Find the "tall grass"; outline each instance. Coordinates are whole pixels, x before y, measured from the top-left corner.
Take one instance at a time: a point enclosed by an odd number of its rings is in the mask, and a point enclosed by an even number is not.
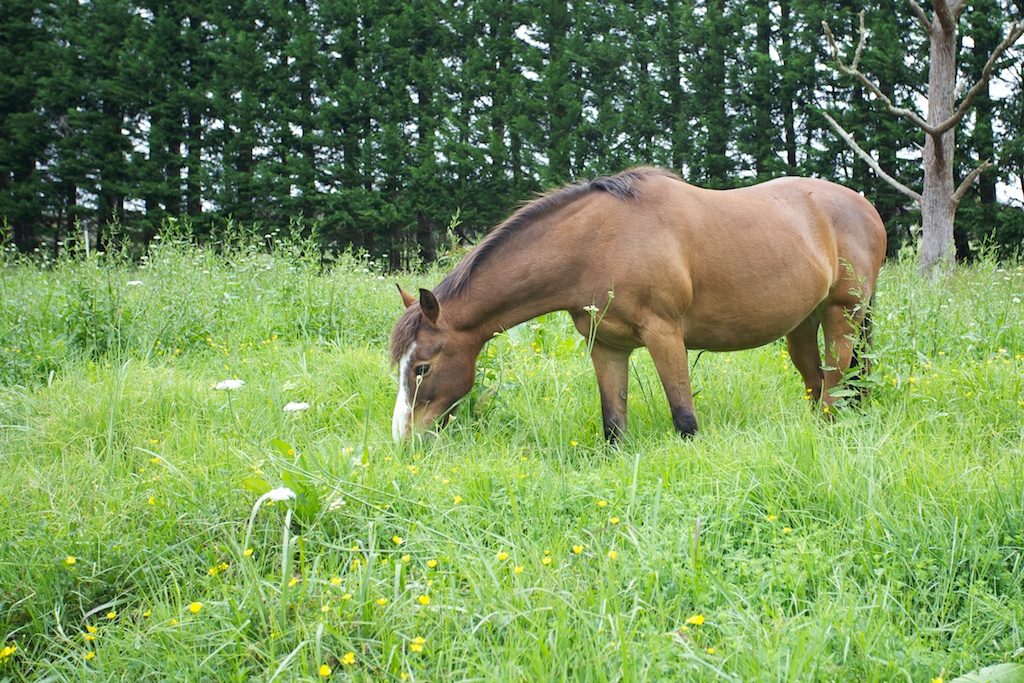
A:
[[[116,255],[69,258],[44,267],[8,259],[0,273],[0,647],[18,647],[0,663],[0,674],[16,680],[142,677],[187,680],[315,680],[326,665],[337,680],[925,680],[1024,657],[1024,304],[1024,267],[984,262],[959,270],[938,284],[917,280],[911,263],[887,264],[876,304],[875,384],[869,401],[828,423],[811,410],[781,343],[746,352],[703,355],[693,371],[701,433],[692,441],[677,440],[650,358],[641,350],[633,361],[629,434],[618,450],[603,446],[597,391],[583,344],[563,315],[548,315],[494,339],[480,357],[477,387],[449,429],[432,441],[396,447],[388,429],[395,388],[386,356],[386,337],[402,304],[374,261],[347,253],[326,267],[312,248],[296,241],[212,251],[172,237],[152,249],[141,266]],[[284,485],[298,497],[261,505],[248,529],[252,506],[266,489]],[[405,287],[435,285],[441,272],[400,276]],[[213,389],[229,377],[246,382],[239,390]],[[284,412],[288,402],[308,402],[308,411]]]

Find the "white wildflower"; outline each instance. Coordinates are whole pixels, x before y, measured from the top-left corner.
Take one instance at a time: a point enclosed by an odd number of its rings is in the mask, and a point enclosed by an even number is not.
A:
[[[282,408],[286,412],[292,413],[297,412],[301,412],[307,410],[310,406],[310,404],[306,402],[290,402]]]
[[[128,286],[139,286],[143,285],[143,282],[139,280],[131,280],[133,281],[129,281],[125,284]]]
[[[282,501],[292,499],[296,497],[296,495],[294,491],[287,487],[278,487],[267,492],[263,497],[272,501]]]
[[[246,384],[243,380],[235,379],[227,379],[221,381],[214,385],[214,390],[235,390],[240,388]]]
[[[596,305],[590,305],[583,307],[583,310],[590,313],[597,313],[599,309],[598,309]]]
[[[287,487],[279,487],[270,490],[259,497],[253,506],[247,526],[244,541],[242,547],[249,548],[252,528],[259,510],[265,501],[283,501],[296,498],[296,493],[291,489]],[[290,519],[291,511],[289,510],[286,520]]]

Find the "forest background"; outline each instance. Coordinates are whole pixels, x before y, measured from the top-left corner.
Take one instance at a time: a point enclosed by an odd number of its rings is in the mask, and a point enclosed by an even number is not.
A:
[[[868,34],[861,68],[898,104],[924,106],[927,84],[927,38],[905,3],[719,0],[577,3],[494,0],[385,2],[373,0],[6,1],[0,5],[0,220],[11,247],[51,255],[88,237],[93,248],[146,246],[170,220],[185,225],[200,241],[213,241],[241,225],[261,237],[285,229],[315,231],[327,255],[352,247],[383,257],[392,269],[431,261],[454,240],[471,241],[536,192],[569,181],[647,163],[669,167],[694,184],[720,188],[748,184],[787,174],[829,178],[863,191],[886,221],[892,253],[914,243],[919,210],[853,154],[828,126],[821,112],[831,112],[889,174],[919,187],[923,134],[908,121],[888,115],[856,81],[836,74],[821,27],[824,19],[848,49],[857,34],[857,12],[864,10]],[[958,178],[987,158],[995,161],[960,204],[955,233],[958,258],[967,258],[987,244],[1005,256],[1024,242],[1024,77],[1020,46],[1007,50],[959,131],[957,145]],[[972,84],[1024,1],[973,1],[960,21],[960,81]]]

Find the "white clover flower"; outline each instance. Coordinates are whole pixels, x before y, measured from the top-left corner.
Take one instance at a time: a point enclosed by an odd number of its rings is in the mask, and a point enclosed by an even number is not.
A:
[[[238,379],[227,379],[221,381],[214,385],[214,390],[235,390],[240,388],[245,385],[245,381]]]
[[[262,497],[268,500],[275,501],[282,501],[296,498],[295,492],[291,489],[287,487],[279,487],[270,490]]]
[[[280,487],[269,490],[259,497],[256,501],[253,506],[247,526],[244,541],[242,547],[249,548],[252,528],[259,510],[265,501],[284,501],[296,498],[296,493],[291,489],[287,487]],[[290,509],[286,518],[286,527],[291,515]]]
[[[307,410],[310,406],[310,404],[306,402],[290,402],[284,406],[283,410],[288,413],[301,412]]]

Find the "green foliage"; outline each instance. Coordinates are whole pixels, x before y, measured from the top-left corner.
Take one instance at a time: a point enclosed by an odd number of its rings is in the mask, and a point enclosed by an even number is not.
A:
[[[905,120],[884,114],[861,88],[836,80],[820,31],[825,18],[846,42],[854,38],[856,9],[865,9],[871,31],[861,65],[893,100],[912,107],[925,76],[922,31],[903,3],[748,2],[725,0],[576,3],[475,0],[471,2],[322,2],[263,0],[224,4],[103,1],[35,3],[5,2],[0,24],[0,215],[20,251],[39,249],[54,255],[87,232],[92,247],[115,248],[111,225],[129,242],[145,248],[168,218],[189,222],[198,236],[211,238],[230,220],[272,231],[296,221],[318,229],[324,251],[366,250],[396,269],[434,260],[452,209],[461,209],[460,240],[470,241],[540,189],[641,163],[665,165],[695,183],[724,188],[796,173],[833,179],[863,191],[878,208],[889,230],[892,254],[911,241],[918,214],[906,199],[873,174],[826,126],[818,111],[833,111],[887,171],[914,185],[919,181],[919,133]],[[1016,230],[990,227],[1019,223],[1020,208],[996,203],[996,180],[1018,185],[1023,167],[1020,79],[1001,61],[995,75],[1010,85],[1007,97],[982,94],[960,138],[964,165],[989,157],[1000,165],[979,181],[980,215],[963,216],[958,226],[961,256],[971,257],[970,241],[992,233],[1002,249],[1019,243]],[[974,43],[961,54],[962,80],[973,82],[1012,13],[1004,0],[987,0],[966,11],[962,30]]]
[[[196,247],[183,236],[156,240],[141,265],[114,254],[63,259],[46,267],[10,257],[0,271],[0,518],[0,653],[0,676],[17,680],[123,676],[221,680],[314,679],[322,665],[350,679],[611,680],[932,680],[1021,659],[1024,435],[1024,266],[990,259],[956,269],[939,288],[918,280],[912,259],[886,264],[874,308],[875,384],[869,399],[826,422],[807,408],[801,383],[781,343],[745,352],[703,355],[692,372],[702,430],[693,442],[676,439],[654,368],[642,351],[632,363],[629,434],[618,450],[603,445],[598,398],[585,344],[564,315],[547,315],[493,339],[480,357],[477,386],[447,429],[434,439],[395,446],[389,431],[395,388],[387,363],[386,336],[401,307],[392,279],[380,279],[381,262],[353,253],[322,266],[314,243],[279,235],[248,247],[235,236],[222,251]],[[435,284],[442,272],[401,275],[408,289]],[[285,486],[296,495],[253,507],[262,495]],[[213,388],[228,377],[246,382],[234,391]],[[285,413],[284,405],[301,401],[310,409]]]

